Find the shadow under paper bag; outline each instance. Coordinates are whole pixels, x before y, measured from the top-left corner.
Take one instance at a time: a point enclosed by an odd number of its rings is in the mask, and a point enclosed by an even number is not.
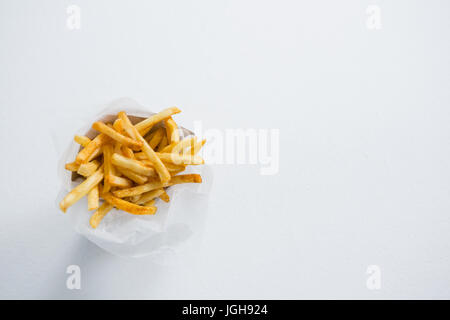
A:
[[[88,222],[93,212],[87,210],[86,196],[68,209],[66,214],[70,217],[76,231],[103,249],[115,255],[127,257],[138,257],[151,255],[159,259],[165,259],[166,255],[176,254],[189,245],[197,235],[202,233],[203,223],[207,213],[209,191],[211,187],[213,176],[212,168],[206,164],[199,166],[187,166],[185,173],[199,173],[202,177],[202,184],[190,183],[173,186],[167,189],[170,199],[170,203],[165,203],[158,198],[156,201],[157,211],[154,215],[134,215],[113,208],[104,218],[96,229],[92,228]],[[153,114],[130,98],[120,98],[110,103],[87,124],[75,133],[93,138],[98,133],[90,127],[94,121],[110,121],[121,111],[127,112],[131,121],[135,123]],[[73,162],[80,148],[72,139],[60,160],[58,166],[58,175],[61,185],[56,204],[59,211],[59,203],[68,192],[81,182],[80,178],[72,182],[72,174],[64,168],[65,163]],[[180,137],[186,137],[194,133],[180,126]]]

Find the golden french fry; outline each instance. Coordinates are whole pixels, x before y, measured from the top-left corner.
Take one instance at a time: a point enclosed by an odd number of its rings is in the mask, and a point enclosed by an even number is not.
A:
[[[142,142],[142,151],[146,154],[148,158],[152,163],[162,182],[168,182],[171,177],[169,172],[160,159],[156,155],[152,148],[148,144],[147,142],[133,125],[132,125],[125,112],[121,111],[123,112],[119,112],[118,116],[123,122],[125,130],[130,129],[128,130],[132,131],[139,141]]]
[[[168,153],[172,152],[172,149],[180,142],[174,142],[170,144],[169,144],[162,148],[159,148],[159,145],[157,149],[159,151],[157,152],[164,153]]]
[[[178,142],[175,146],[171,148],[170,152],[173,153],[177,154],[181,153],[184,154],[186,149],[187,150],[190,147],[194,146],[196,142],[196,137],[188,137]],[[166,146],[165,150],[167,148]],[[162,152],[160,153],[165,153],[163,152]]]
[[[184,168],[182,169],[171,171],[170,172],[172,177],[175,176],[180,173],[184,171],[185,170]]]
[[[169,182],[164,183],[160,181],[156,178],[151,178],[148,183],[131,188],[113,191],[113,194],[117,197],[121,198],[128,197],[141,194],[150,191],[161,188],[166,187],[177,184],[186,183],[201,183],[202,180],[200,174],[186,174],[184,175],[180,175],[172,177]]]
[[[161,141],[165,133],[165,132],[164,128],[161,127],[156,130],[150,139],[147,139],[147,141],[152,149],[155,149]]]
[[[135,159],[135,155],[133,151],[129,148],[125,146],[122,146],[122,153],[125,157],[133,159]]]
[[[181,112],[182,111],[175,107],[171,107],[164,110],[136,124],[135,127],[139,132],[142,136],[145,136],[155,124],[172,116],[173,115]]]
[[[80,165],[79,164],[75,162],[70,162],[72,163],[66,163],[65,165],[65,169],[71,171],[76,172],[78,169]]]
[[[135,159],[142,160],[148,160],[148,159],[145,153],[143,152],[136,152],[138,153],[134,153]]]
[[[102,147],[97,147],[99,148],[96,148],[88,158],[87,161],[88,162],[92,161],[94,159],[103,154],[103,152]]]
[[[123,135],[118,132],[112,128],[103,123],[104,122],[96,121],[92,126],[92,128],[106,135],[122,144],[131,148],[134,150],[139,150],[142,146],[142,142],[137,141]]]
[[[90,142],[89,141],[88,145],[81,150],[76,157],[76,162],[80,164],[83,163],[90,161],[91,157],[94,153],[94,152],[98,152],[100,151],[95,151],[100,148],[105,144],[110,141],[110,138],[106,135],[101,133]]]
[[[156,151],[158,151],[158,152],[163,149],[168,145],[168,140],[166,134],[162,139],[158,146],[157,145]]]
[[[154,190],[144,193],[140,195],[132,196],[135,197],[140,197],[135,201],[133,201],[137,204],[142,205],[153,199],[154,199],[159,196],[165,192],[163,188],[159,188],[159,189]]]
[[[202,139],[204,140],[195,143],[193,147],[191,147],[190,151],[192,156],[196,155],[204,145],[206,143],[206,139]]]
[[[173,142],[179,142],[180,138],[178,127],[175,121],[174,121],[171,117],[165,120],[164,121],[165,127],[166,129],[168,142],[169,144]]]
[[[101,182],[104,176],[103,171],[103,165],[97,171],[77,186],[65,196],[65,197],[59,204],[62,211],[66,212],[67,208],[71,206],[88,193],[90,190]]]
[[[144,184],[149,179],[145,176],[143,176],[136,173],[127,169],[117,166],[116,167],[117,171],[118,171],[126,177],[138,184]]]
[[[97,160],[93,160],[93,161],[85,163],[80,164],[78,169],[77,172],[79,174],[83,176],[87,177],[93,174],[98,168],[101,165],[99,161]]]
[[[96,185],[88,192],[87,196],[88,206],[88,210],[95,210],[99,208],[99,189],[98,185]]]
[[[154,214],[156,211],[156,207],[146,207],[140,206],[116,197],[114,196],[110,193],[103,193],[102,196],[104,200],[108,202],[117,208],[126,212],[137,215],[141,215]]]
[[[113,124],[113,128],[119,133],[123,135],[124,135],[125,132],[123,128],[123,124],[121,119],[116,119]]]
[[[169,202],[170,200],[170,198],[168,194],[164,191],[159,197],[159,198],[165,202]]]
[[[103,146],[103,151],[104,171],[105,178],[104,183],[103,192],[107,192],[110,190],[111,186],[108,179],[106,178],[113,174],[113,170],[112,166],[111,157],[113,152],[113,148],[111,144],[107,144]]]
[[[151,200],[143,204],[143,206],[150,207],[154,206],[155,202],[154,198],[153,200]]]
[[[74,137],[74,141],[84,147],[86,147],[91,141],[92,140],[85,136],[83,136],[75,135]]]
[[[134,196],[125,198],[125,200],[129,201],[133,203],[138,204],[137,202],[138,202],[142,195],[138,195]]]
[[[124,168],[144,176],[156,176],[155,169],[154,169],[145,165],[141,162],[138,160],[127,158],[123,156],[116,153],[115,152],[112,156],[112,162],[115,166]]]
[[[106,214],[113,208],[113,205],[105,201],[91,217],[90,220],[90,224],[92,227],[93,228],[97,228],[97,227]]]
[[[133,186],[133,182],[131,180],[121,177],[119,177],[115,175],[110,175],[106,177],[105,178],[112,187],[128,188]]]
[[[166,162],[170,162],[174,164],[181,165],[181,164],[188,165],[197,165],[204,164],[204,159],[199,156],[195,155],[193,156],[188,154],[178,155],[180,154],[170,153],[156,153],[156,154],[162,161]]]

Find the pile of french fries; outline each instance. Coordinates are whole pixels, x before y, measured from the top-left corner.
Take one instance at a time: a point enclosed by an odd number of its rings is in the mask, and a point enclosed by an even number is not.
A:
[[[202,183],[201,175],[195,174],[178,174],[184,171],[187,165],[199,165],[204,163],[203,159],[197,154],[206,141],[198,141],[194,135],[181,139],[178,126],[171,116],[182,111],[175,107],[164,110],[133,125],[128,116],[124,111],[119,112],[116,119],[111,123],[95,122],[91,127],[100,133],[92,140],[85,136],[76,135],[74,140],[83,147],[77,155],[75,161],[66,164],[65,168],[86,179],[68,193],[60,203],[60,207],[63,212],[87,194],[88,211],[96,210],[90,218],[90,225],[95,229],[106,215],[114,207],[134,215],[151,215],[156,213],[155,199],[159,198],[166,202],[170,200],[165,188],[182,183]],[[102,198],[104,203],[99,205]]]

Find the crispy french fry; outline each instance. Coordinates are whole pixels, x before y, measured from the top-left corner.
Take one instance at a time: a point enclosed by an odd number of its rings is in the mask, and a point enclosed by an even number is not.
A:
[[[145,176],[143,176],[136,173],[127,169],[117,166],[116,167],[117,171],[118,171],[126,177],[135,182],[138,184],[144,184],[149,179]]]
[[[113,143],[113,153],[117,153],[122,154],[122,148],[121,150],[122,145],[119,142],[115,141]]]
[[[113,124],[113,128],[119,133],[123,135],[124,135],[125,132],[123,128],[123,124],[121,119],[116,119]]]
[[[196,137],[188,137],[178,142],[170,151],[171,153],[180,154],[178,153],[182,153],[184,154],[186,149],[187,150],[190,147],[194,146],[196,142]],[[165,150],[167,148],[166,146]],[[163,153],[165,152],[160,152]]]
[[[87,177],[91,175],[97,170],[100,165],[100,162],[96,160],[93,160],[93,161],[85,163],[80,164],[78,169],[77,172],[79,174],[83,176]]]
[[[113,174],[113,170],[112,166],[111,157],[113,152],[113,148],[111,144],[107,144],[103,146],[103,151],[104,169],[104,173],[105,177],[104,182],[103,192],[107,192],[110,190],[111,186],[109,182],[109,178],[108,177]]]
[[[184,175],[180,175],[172,177],[169,182],[164,183],[155,178],[151,178],[148,183],[138,186],[126,189],[118,190],[112,192],[117,197],[121,198],[128,197],[141,194],[150,191],[161,188],[166,187],[177,184],[186,183],[201,183],[201,176],[197,174],[186,174]]]
[[[139,204],[136,202],[138,202],[142,195],[137,195],[135,196],[129,197],[124,200],[126,200],[136,204]]]
[[[90,220],[90,224],[92,227],[93,228],[97,228],[97,227],[106,214],[113,208],[113,205],[105,201],[91,217]]]
[[[143,204],[143,206],[150,207],[154,206],[155,202],[154,198],[153,200],[151,200]]]
[[[135,201],[133,201],[137,204],[142,205],[151,200],[154,199],[159,196],[165,192],[163,188],[159,188],[159,189],[154,190],[144,193],[140,195],[134,196],[132,197],[140,197]]]
[[[133,151],[129,148],[125,146],[122,146],[122,153],[125,157],[133,159],[135,159],[135,156]]]
[[[72,163],[66,163],[65,165],[65,169],[71,171],[76,172],[79,168],[80,165],[79,164],[75,162],[70,162]]]
[[[135,125],[135,127],[143,137],[148,132],[149,132],[152,127],[157,123],[170,117],[175,114],[176,114],[182,111],[175,107],[171,107],[164,110],[156,114],[151,116]]]
[[[204,145],[206,143],[206,139],[202,139],[204,140],[195,143],[193,147],[191,147],[190,152],[192,156],[196,155]]]
[[[104,124],[103,122],[97,121],[92,126],[92,128],[106,135],[122,144],[131,148],[134,150],[139,150],[142,146],[142,142],[137,141],[123,135],[117,132],[117,131],[110,127]]]
[[[177,175],[185,170],[184,168],[182,169],[170,171],[172,177]]]
[[[165,202],[169,202],[170,200],[170,198],[168,194],[164,191],[159,197],[159,198]]]
[[[166,162],[170,162],[174,164],[181,165],[181,164],[188,165],[197,165],[204,164],[204,160],[200,156],[194,155],[194,156],[187,154],[181,155],[173,153],[156,153],[156,154],[162,161]]]
[[[95,149],[89,157],[87,161],[88,162],[89,162],[103,154],[103,152],[102,147],[99,147]]]
[[[101,182],[104,176],[103,171],[103,165],[97,171],[77,186],[70,192],[66,195],[64,199],[60,203],[60,207],[63,212],[66,212],[67,208],[71,206],[88,193],[90,190]]]
[[[156,207],[146,207],[140,206],[116,197],[114,196],[110,193],[103,193],[102,196],[105,200],[117,208],[126,212],[137,215],[141,215],[154,214],[156,211]]]
[[[172,117],[167,118],[169,119],[164,120],[164,122],[167,134],[167,139],[169,144],[173,142],[179,142],[180,138],[180,137],[177,124],[176,123],[172,118]]]
[[[98,185],[96,185],[88,192],[87,196],[88,206],[88,210],[95,210],[99,208],[99,189]]]
[[[115,166],[124,168],[144,176],[155,176],[155,169],[154,169],[143,164],[143,163],[138,160],[127,158],[123,156],[116,153],[115,152],[112,156],[112,162]]]
[[[168,141],[167,136],[163,136],[162,140],[161,141],[158,146],[157,145],[156,151],[158,151],[158,152],[163,149],[168,145]]]
[[[75,135],[74,137],[74,141],[84,147],[86,147],[89,143],[90,141],[91,143],[91,139],[89,139],[89,138],[85,136]]]
[[[148,159],[145,153],[143,152],[136,152],[138,153],[134,153],[135,159],[142,160],[148,160]]]
[[[99,134],[98,136],[94,138],[91,142],[89,142],[87,146],[80,151],[76,157],[76,162],[81,164],[90,161],[91,157],[94,153],[94,152],[98,152],[100,151],[95,151],[100,148],[105,144],[110,141],[110,139],[107,135],[103,134]]]
[[[156,130],[152,136],[150,140],[149,138],[147,141],[152,149],[155,149],[156,147],[161,141],[165,133],[165,132],[164,128],[161,127]]]
[[[105,178],[106,179],[107,179],[109,184],[113,187],[128,188],[132,186],[133,186],[133,182],[130,180],[126,178],[115,176],[117,175],[110,175]]]
[[[157,149],[159,151],[157,152],[164,153],[168,153],[172,152],[172,149],[180,142],[171,142],[173,143],[169,144],[162,148],[159,148],[159,145]]]
[[[138,141],[142,142],[142,151],[146,154],[148,158],[152,163],[162,182],[168,182],[171,176],[169,172],[162,162],[156,155],[152,148],[148,144],[147,142],[133,125],[132,125],[125,112],[121,111],[123,112],[119,112],[118,116],[123,122],[125,130],[130,129],[134,134],[137,137]]]

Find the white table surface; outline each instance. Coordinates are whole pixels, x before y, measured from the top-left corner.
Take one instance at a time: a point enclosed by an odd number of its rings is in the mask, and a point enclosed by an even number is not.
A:
[[[72,299],[127,298],[162,299],[177,298],[283,298],[288,299],[311,298],[450,298],[450,129],[449,1],[253,1],[223,0],[167,1],[0,1],[0,189],[1,199],[0,232],[0,299],[46,298]],[[260,175],[259,165],[214,165],[214,182],[201,240],[190,253],[176,258],[176,262],[166,266],[150,258],[131,259],[112,256],[73,231],[68,217],[58,210],[54,201],[60,186],[55,171],[61,151],[76,129],[84,124],[86,114],[115,98],[128,96],[156,111],[174,105],[184,110],[176,120],[187,128],[200,119],[206,128],[274,128],[280,130],[280,169],[276,175]],[[80,265],[82,284],[81,290],[66,289],[66,267]],[[72,31],[66,27],[67,7],[73,3],[81,8],[81,29]],[[366,8],[373,3],[380,8],[382,29],[368,30]],[[381,268],[381,289],[370,291],[366,285],[370,264]]]

